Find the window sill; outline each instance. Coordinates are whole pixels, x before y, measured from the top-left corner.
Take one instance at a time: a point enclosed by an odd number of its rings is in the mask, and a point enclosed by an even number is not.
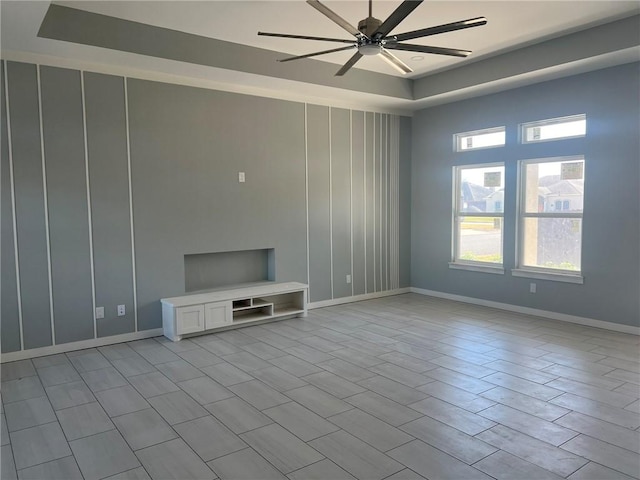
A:
[[[504,275],[504,268],[501,266],[490,266],[486,265],[466,264],[461,263],[449,262],[449,269],[456,269],[470,271],[485,273]]]
[[[545,272],[522,269],[513,269],[511,272],[512,276],[518,277],[522,277],[553,281],[569,283],[580,284],[584,284],[584,277],[580,274],[558,273]]]

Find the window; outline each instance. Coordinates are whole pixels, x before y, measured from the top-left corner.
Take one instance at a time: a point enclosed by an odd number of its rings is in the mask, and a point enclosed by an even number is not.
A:
[[[582,137],[586,135],[586,116],[585,114],[570,116],[551,119],[521,124],[521,139],[522,143],[531,143],[558,140],[577,137]]]
[[[455,146],[454,147],[457,152],[460,152],[485,148],[497,147],[505,145],[505,128],[503,125],[502,127],[498,127],[469,132],[459,133],[454,135]]]
[[[519,268],[522,270],[573,275],[580,275],[581,266],[582,225],[584,190],[584,157],[565,157],[550,159],[527,160],[520,163],[519,256]]]
[[[503,255],[502,249],[503,239],[504,172],[504,163],[499,163],[458,167],[454,168],[454,185],[453,240],[452,268],[458,265],[502,267]]]

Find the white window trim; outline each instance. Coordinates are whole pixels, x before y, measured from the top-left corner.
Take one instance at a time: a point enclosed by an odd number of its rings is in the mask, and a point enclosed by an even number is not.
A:
[[[484,129],[477,130],[465,132],[460,132],[453,135],[453,148],[455,152],[460,153],[464,153],[473,151],[490,149],[497,148],[503,148],[506,144],[506,126],[499,126],[497,127],[492,127]],[[477,135],[495,133],[498,132],[505,132],[505,143],[499,145],[495,145],[482,147],[474,147],[466,149],[461,149],[461,139],[467,137]]]
[[[484,163],[464,165],[457,165],[453,167],[452,210],[451,253],[451,260],[448,268],[488,273],[504,274],[504,204],[502,212],[473,212],[473,215],[468,214],[464,216],[488,217],[493,218],[497,217],[502,218],[502,245],[503,249],[502,254],[503,261],[499,263],[495,262],[484,262],[464,260],[456,260],[456,254],[459,240],[457,233],[457,217],[466,212],[459,212],[459,195],[457,195],[461,169],[501,167],[505,170],[504,174],[506,174],[506,167],[505,162],[492,162],[490,163]],[[503,182],[506,189],[506,178],[503,178]]]
[[[505,271],[502,264],[494,264],[497,266],[491,266],[490,262],[484,263],[468,263],[460,261],[456,262],[449,262],[449,268],[453,269],[471,271],[485,273],[504,275]]]
[[[559,270],[556,272],[551,272],[547,270],[542,271],[526,268],[511,269],[512,276],[554,281],[561,282],[579,284],[584,284],[584,276],[580,274],[576,274],[570,271]]]
[[[527,140],[526,129],[534,127],[540,127],[562,123],[567,123],[572,121],[585,120],[586,123],[586,114],[578,114],[573,115],[542,120],[523,123],[519,125],[519,140],[521,144],[532,144],[550,142],[560,141],[569,139],[582,138],[586,137],[586,127],[585,130],[585,134],[566,136],[556,138]]]
[[[524,181],[523,171],[525,166],[530,163],[554,163],[559,162],[582,161],[586,163],[584,155],[575,155],[571,156],[550,157],[520,160],[517,163],[517,208],[516,237],[516,268],[511,270],[512,276],[540,279],[570,283],[583,284],[585,279],[582,274],[583,250],[581,245],[580,257],[581,270],[575,271],[523,265],[522,258],[522,254],[523,250],[522,245],[523,239],[521,235],[524,230],[524,222],[526,218],[574,218],[583,219],[583,212],[579,213],[571,212],[544,212],[528,213],[523,211]]]

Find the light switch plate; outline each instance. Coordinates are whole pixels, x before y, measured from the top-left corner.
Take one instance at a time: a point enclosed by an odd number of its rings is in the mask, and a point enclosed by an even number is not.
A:
[[[103,319],[104,317],[104,307],[96,307],[95,312],[96,319]]]
[[[240,183],[244,183],[245,181],[245,172],[239,172],[238,175],[238,182]]]

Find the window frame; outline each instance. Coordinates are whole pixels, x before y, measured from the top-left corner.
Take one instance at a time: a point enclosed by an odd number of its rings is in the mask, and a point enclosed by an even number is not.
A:
[[[519,140],[522,145],[549,142],[560,141],[569,139],[582,138],[586,137],[587,133],[587,128],[586,123],[587,119],[587,115],[583,113],[584,114],[578,114],[552,118],[529,122],[519,124]],[[527,140],[527,130],[530,128],[540,127],[564,123],[568,123],[572,121],[577,121],[580,120],[585,120],[585,134],[572,135],[554,138],[544,139],[539,139]]]
[[[525,212],[526,198],[526,166],[530,164],[552,163],[578,161],[583,161],[583,179],[586,175],[586,159],[584,155],[570,155],[566,156],[536,158],[517,160],[517,192],[516,196],[517,206],[516,237],[515,241],[516,257],[516,267],[511,271],[514,276],[553,280],[571,283],[583,283],[583,263],[584,251],[583,247],[584,231],[584,190],[583,194],[583,212],[567,212],[563,210],[551,212]],[[524,265],[524,240],[525,222],[527,218],[573,218],[581,220],[580,245],[580,270],[572,270],[556,268],[548,268],[537,266]]]
[[[503,148],[506,144],[506,126],[499,126],[464,132],[455,133],[453,136],[453,148],[455,152],[460,153],[496,148]],[[505,140],[503,144],[478,147],[473,147],[465,149],[461,148],[462,139],[465,138],[483,134],[498,133],[496,132],[501,132],[505,134]]]
[[[461,212],[460,198],[461,174],[462,170],[466,169],[483,168],[502,167],[503,171],[503,189],[506,188],[506,164],[503,160],[499,162],[491,162],[459,165],[453,166],[452,211],[451,252],[449,268],[475,271],[487,273],[504,274],[504,221],[505,217],[504,206],[500,212],[474,212],[472,216],[491,218],[500,217],[502,222],[501,231],[501,262],[492,262],[456,259],[460,241],[458,231],[458,218],[461,216],[471,216],[468,212]]]

